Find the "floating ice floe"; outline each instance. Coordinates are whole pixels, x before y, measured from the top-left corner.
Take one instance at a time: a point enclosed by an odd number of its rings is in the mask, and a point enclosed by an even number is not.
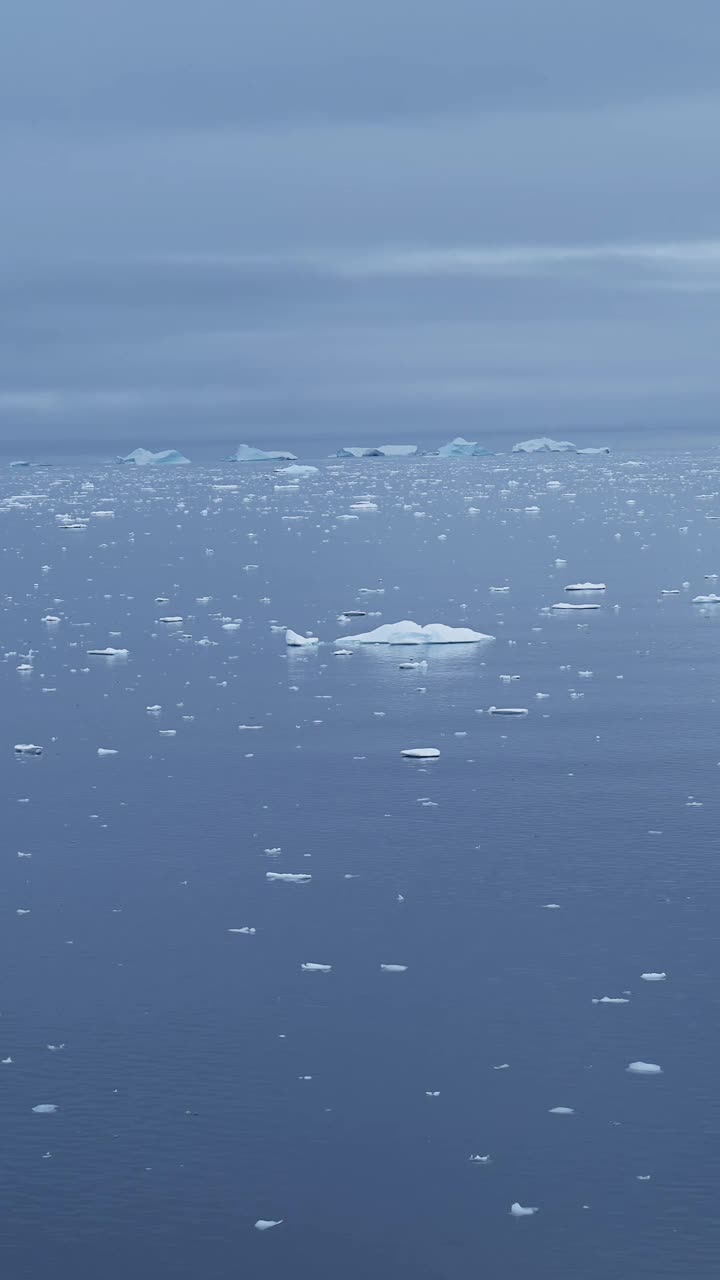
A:
[[[341,637],[334,643],[360,644],[416,645],[427,644],[451,644],[478,643],[493,640],[492,636],[477,632],[465,627],[451,627],[445,624],[433,623],[422,626],[408,619],[395,623],[384,624],[369,632]]]
[[[577,611],[598,610],[601,606],[596,603],[576,603],[560,602],[552,605],[551,608],[558,611]]]
[[[286,645],[290,647],[302,647],[315,646],[319,644],[319,639],[316,637],[311,637],[303,636],[287,628],[285,636]]]
[[[268,1220],[258,1219],[254,1225],[255,1229],[259,1231],[265,1231],[282,1224],[285,1220]]]
[[[625,997],[614,997],[604,996],[600,998],[593,998],[592,1003],[595,1004],[606,1004],[621,1005],[628,1004],[629,1000]]]
[[[107,647],[103,649],[92,649],[87,651],[88,656],[117,657],[123,657],[128,656],[129,650],[125,648],[119,648]]]
[[[658,1064],[641,1061],[636,1061],[630,1063],[626,1069],[629,1072],[635,1074],[641,1074],[656,1075],[662,1073],[662,1068]]]
[[[306,962],[301,964],[302,971],[316,973],[330,973],[332,969],[331,965],[310,962]]]
[[[38,1104],[32,1107],[32,1112],[39,1114],[50,1114],[57,1111],[57,1104]]]
[[[487,1155],[471,1154],[469,1158],[469,1162],[476,1164],[487,1164],[491,1162],[491,1158],[489,1154]]]
[[[531,1216],[538,1212],[538,1207],[523,1207],[519,1202],[515,1202],[511,1205],[510,1214],[515,1217],[520,1217]]]
[[[237,928],[230,928],[227,930],[229,933],[247,935],[255,935],[257,931],[255,927],[244,926]]]
[[[27,755],[38,756],[43,753],[43,747],[35,744],[24,744],[15,744],[14,749],[15,753],[19,755]]]
[[[97,750],[97,755],[101,757],[110,756],[114,756],[118,754],[118,750],[99,747]]]
[[[720,596],[713,594],[707,595],[699,595],[693,598],[692,603],[704,605],[711,604],[713,605],[720,604]]]
[[[290,873],[266,872],[266,879],[269,881],[277,881],[291,883],[303,884],[309,882],[312,878],[311,874],[303,873]]]
[[[666,972],[649,972],[641,974],[642,981],[650,982],[656,982],[665,981],[667,977]]]
[[[381,964],[380,967],[382,971],[392,973],[398,973],[405,972],[408,966],[396,964]]]
[[[411,759],[434,759],[440,756],[440,750],[436,748],[424,747],[426,748],[411,748],[401,750],[401,755],[406,758]]]
[[[494,715],[517,716],[525,716],[529,713],[527,708],[497,707],[493,705],[488,708],[489,714]]]
[[[549,1109],[549,1114],[560,1115],[572,1115],[576,1113],[573,1108],[560,1106]]]
[[[565,587],[565,591],[572,592],[601,592],[607,589],[606,584],[602,583],[588,583],[580,583],[570,584]]]
[[[292,464],[279,470],[278,474],[298,476],[308,476],[319,472],[319,468],[311,465]]]

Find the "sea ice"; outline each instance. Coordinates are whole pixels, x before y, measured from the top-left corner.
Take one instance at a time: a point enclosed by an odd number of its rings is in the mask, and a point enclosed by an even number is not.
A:
[[[40,756],[43,752],[43,747],[33,744],[15,744],[14,749],[15,753],[18,754]]]
[[[260,1231],[264,1231],[282,1224],[284,1220],[268,1220],[258,1219],[254,1225],[256,1230]]]
[[[538,1212],[537,1207],[525,1207],[515,1201],[511,1206],[510,1212],[512,1216],[517,1217],[531,1216]]]
[[[286,645],[292,647],[301,647],[314,646],[320,643],[318,637],[311,637],[303,636],[288,628],[285,635]]]
[[[331,965],[309,962],[301,963],[301,970],[305,972],[329,973],[332,969]]]
[[[440,750],[436,748],[411,748],[401,750],[401,755],[406,758],[415,759],[434,759],[440,757]]]
[[[303,884],[309,882],[312,878],[311,874],[301,873],[288,873],[266,872],[266,879],[269,881],[279,881],[291,883]]]
[[[665,981],[667,977],[666,972],[649,972],[641,974],[642,980],[649,982],[656,982]]]
[[[662,1068],[657,1064],[640,1061],[636,1061],[630,1063],[626,1069],[628,1072],[636,1074],[661,1074]]]
[[[438,623],[433,623],[422,626],[414,621],[405,620],[395,623],[384,624],[369,632],[340,637],[335,644],[380,644],[405,645],[467,643],[477,643],[493,640],[494,637],[463,627],[452,627]]]

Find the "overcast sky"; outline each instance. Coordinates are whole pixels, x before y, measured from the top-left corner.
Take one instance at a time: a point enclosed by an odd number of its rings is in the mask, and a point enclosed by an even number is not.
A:
[[[340,444],[428,433],[512,431],[715,423],[720,405],[720,75],[720,6],[713,0],[343,0],[5,0],[0,38],[0,432],[6,440],[92,437],[153,446],[205,435],[281,445],[324,431]]]

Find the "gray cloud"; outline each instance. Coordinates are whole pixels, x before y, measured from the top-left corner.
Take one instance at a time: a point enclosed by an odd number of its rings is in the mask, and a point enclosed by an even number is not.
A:
[[[556,0],[491,3],[368,0],[355,7],[319,0],[303,3],[167,0],[107,7],[94,0],[25,0],[4,18],[0,98],[3,194],[0,211],[0,435],[53,431],[186,433],[201,428],[245,434],[246,421],[265,431],[344,430],[345,421],[461,425],[468,419],[530,429],[536,424],[711,419],[720,390],[711,335],[717,330],[720,281],[720,174],[713,162],[720,115],[716,76],[720,21],[715,5],[696,0],[691,15],[662,0],[603,6]]]

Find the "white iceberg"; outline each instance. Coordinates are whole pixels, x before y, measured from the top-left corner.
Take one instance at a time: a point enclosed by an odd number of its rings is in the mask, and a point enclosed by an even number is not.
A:
[[[298,456],[288,451],[267,451],[245,444],[240,444],[229,460],[239,462],[270,461],[295,461]]]
[[[440,757],[440,750],[436,748],[412,748],[401,750],[401,755],[406,758],[417,759],[434,759]]]
[[[469,441],[459,436],[439,448],[434,456],[441,457],[460,458],[484,456],[492,456],[491,452],[477,442]]]
[[[320,468],[310,465],[292,464],[279,470],[278,474],[301,476],[307,476],[318,472]]]
[[[592,456],[599,455],[607,455],[611,452],[609,447],[585,447],[575,450],[580,455]]]
[[[562,1106],[558,1106],[550,1109],[549,1113],[556,1115],[571,1115],[575,1114],[574,1109],[572,1108]]]
[[[642,980],[649,982],[658,982],[665,981],[668,975],[664,972],[648,972],[641,974]]]
[[[350,446],[339,449],[334,456],[338,458],[353,458],[357,459],[375,457],[408,457],[419,456],[421,452],[418,445],[382,445],[371,447],[364,447]]]
[[[329,973],[332,969],[331,965],[309,962],[301,963],[301,970],[305,972]]]
[[[129,650],[125,648],[119,648],[107,647],[103,649],[92,649],[87,651],[88,656],[117,657],[123,657],[128,656]]]
[[[707,595],[698,595],[692,599],[692,604],[720,604],[720,596],[713,594]]]
[[[628,1004],[629,1000],[624,997],[614,997],[604,996],[600,998],[593,998],[592,1003],[595,1004],[614,1004],[612,1005]]]
[[[255,1229],[259,1231],[265,1231],[282,1224],[284,1220],[268,1220],[258,1219],[254,1225]]]
[[[285,639],[286,645],[292,647],[304,647],[317,645],[320,640],[316,637],[309,637],[303,636],[287,628]]]
[[[490,706],[488,709],[489,714],[494,715],[517,716],[524,716],[529,713],[527,708],[498,707],[494,706]]]
[[[118,462],[125,464],[133,464],[138,466],[153,465],[184,465],[189,464],[190,460],[178,451],[173,449],[153,452],[143,448],[137,448],[127,455],[118,458]]]
[[[548,437],[532,438],[518,443],[513,446],[512,453],[559,452],[577,452],[577,448],[575,444],[567,441],[559,441]]]
[[[38,756],[43,753],[43,747],[35,744],[24,744],[15,744],[14,750],[17,755],[31,755]]]
[[[392,973],[399,973],[407,971],[407,965],[394,964],[381,964],[380,967],[382,971]]]
[[[118,754],[118,750],[99,747],[97,749],[97,754],[99,757],[114,756]]]
[[[32,1112],[39,1114],[50,1114],[57,1111],[57,1104],[38,1104],[32,1107]]]
[[[584,583],[578,583],[570,584],[565,587],[565,591],[572,592],[601,592],[607,589],[606,584],[602,583],[596,583],[586,582]]]
[[[380,644],[401,645],[478,643],[493,640],[493,636],[474,631],[466,627],[452,627],[438,623],[433,623],[422,626],[413,621],[405,620],[392,624],[384,624],[369,632],[344,636],[335,641],[336,644]]]
[[[303,884],[310,882],[312,878],[311,874],[303,873],[288,873],[266,872],[266,880],[290,883]]]
[[[511,1206],[510,1212],[512,1216],[517,1217],[531,1216],[538,1212],[537,1207],[525,1207],[515,1201]]]
[[[641,1061],[636,1061],[630,1063],[626,1069],[628,1072],[636,1074],[652,1074],[654,1075],[662,1073],[662,1069],[658,1064]]]

